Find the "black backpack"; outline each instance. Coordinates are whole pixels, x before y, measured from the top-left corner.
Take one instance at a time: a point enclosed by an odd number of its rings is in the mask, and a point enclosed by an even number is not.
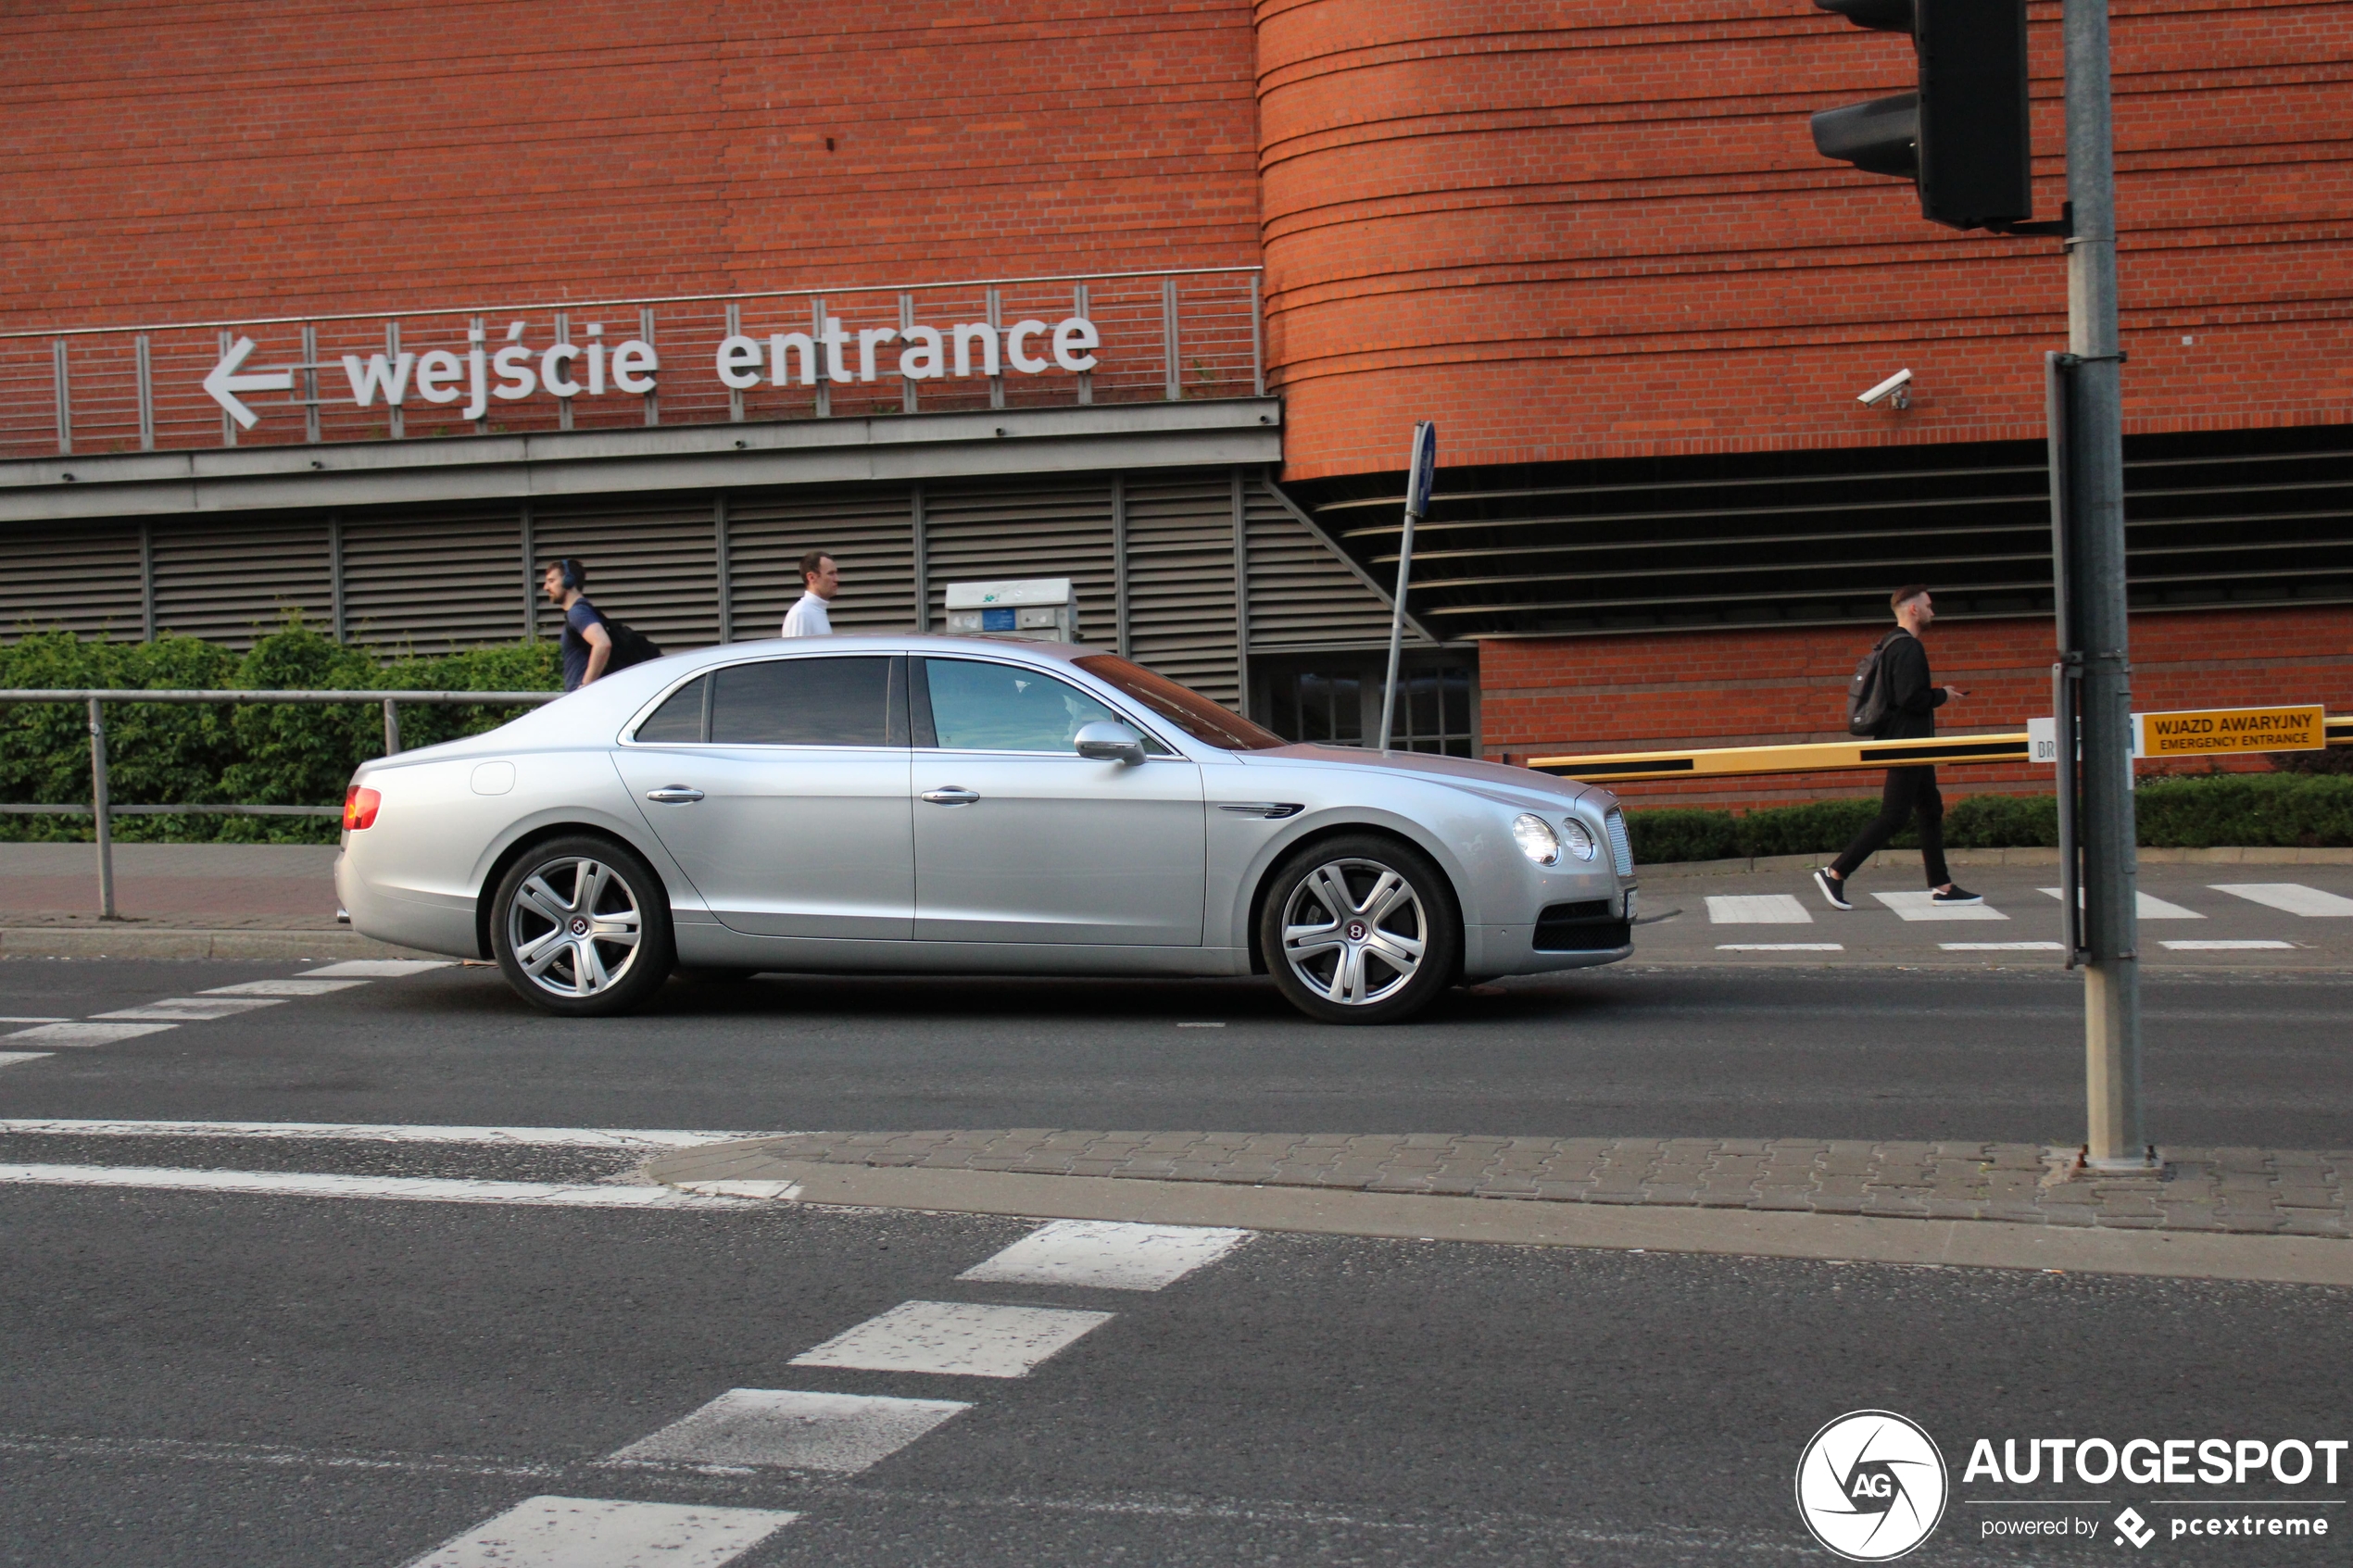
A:
[[[612,649],[606,665],[607,673],[647,662],[662,657],[662,650],[650,638],[622,621],[600,616],[611,640]]]
[[[1874,738],[1888,717],[1891,707],[1884,670],[1884,652],[1894,633],[1890,633],[1858,661],[1847,687],[1847,724],[1850,734]]]

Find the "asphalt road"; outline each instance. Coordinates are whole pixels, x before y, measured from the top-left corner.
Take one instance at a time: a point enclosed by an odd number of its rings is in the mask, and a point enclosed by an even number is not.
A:
[[[1916,1562],[2340,1562],[2342,1541],[2174,1542],[2170,1520],[2286,1499],[2352,1526],[2353,1464],[2338,1485],[2067,1488],[1962,1481],[1978,1437],[2341,1437],[2353,1335],[2346,1291],[2316,1287],[1260,1235],[1156,1292],[956,1278],[1033,1228],[1026,1221],[764,1205],[642,1210],[0,1184],[0,1563],[262,1567],[411,1562],[539,1496],[796,1514],[729,1561],[740,1564],[1674,1563],[1818,1561],[1790,1495],[1806,1437],[1844,1411],[1896,1410],[1933,1433],[1953,1473],[1952,1504]],[[1316,1029],[1255,985],[987,985],[784,980],[671,991],[645,1019],[560,1025],[521,1009],[489,971],[449,968],[0,1066],[0,1115],[39,1117],[729,1129],[1023,1125],[1996,1137],[2065,1137],[2076,1115],[2075,986],[2047,972],[1619,971],[1456,997],[1428,1024],[1370,1033]],[[2152,1104],[2164,1137],[2344,1148],[2346,982],[2324,976],[2151,980]],[[367,1133],[334,1140],[9,1135],[0,1161],[596,1184],[635,1158],[608,1149],[414,1143]],[[857,1473],[611,1459],[735,1388],[957,1401],[971,1407]],[[912,1301],[1112,1314],[1021,1377],[792,1364],[809,1348]],[[0,962],[0,1013],[75,1019],[303,969],[304,965]],[[1988,1539],[1987,1521],[2067,1514],[2098,1526],[2080,1540]],[[2117,1547],[2107,1522],[2127,1502],[2161,1530],[2145,1553]]]
[[[1376,1031],[1319,1026],[1292,1014],[1265,982],[988,982],[768,977],[732,986],[672,985],[648,1015],[618,1021],[556,1022],[522,1005],[491,969],[453,967],[6,1068],[0,1087],[13,1115],[630,1126],[783,1131],[1016,1126],[1319,1132],[1436,1132],[1568,1136],[1786,1136],[2081,1141],[2081,982],[2050,967],[1998,971],[1616,969],[1509,983],[1494,995],[1454,994],[1423,1022]],[[2353,1147],[2353,1059],[2343,1049],[2353,975],[2175,972],[2146,978],[2147,1097],[2153,1135],[2182,1146]],[[0,1014],[82,1017],[258,976],[299,972],[294,964],[11,960],[0,964]]]

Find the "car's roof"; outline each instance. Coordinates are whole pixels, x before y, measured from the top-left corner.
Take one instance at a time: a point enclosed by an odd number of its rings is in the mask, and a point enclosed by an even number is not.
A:
[[[838,633],[823,637],[740,641],[690,650],[682,656],[717,663],[745,658],[796,654],[900,652],[973,655],[976,653],[1024,654],[1065,664],[1083,657],[1111,654],[1112,650],[1084,645],[965,634],[913,633]]]

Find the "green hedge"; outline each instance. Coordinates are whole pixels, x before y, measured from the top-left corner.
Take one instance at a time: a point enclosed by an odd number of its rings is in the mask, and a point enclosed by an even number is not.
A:
[[[2143,847],[2353,847],[2353,775],[2311,772],[2192,776],[2144,781],[2136,794],[2136,823]],[[1844,799],[1745,812],[1669,808],[1629,811],[1629,820],[1637,862],[1649,864],[1787,854],[1827,854],[1841,851],[1878,811],[1876,800]],[[1944,839],[1950,847],[2054,847],[2057,843],[2056,797],[1977,795],[1960,798],[1947,809]],[[1895,848],[1915,847],[1919,838],[1909,830],[1893,842]]]
[[[191,636],[167,635],[148,643],[86,642],[60,631],[34,632],[0,650],[0,688],[324,689],[396,693],[402,690],[557,690],[561,684],[554,643],[516,644],[433,657],[404,655],[385,662],[292,619],[243,655]],[[116,803],[337,804],[355,766],[382,753],[382,710],[373,705],[177,705],[119,703],[107,706],[110,791]],[[90,760],[85,714],[76,704],[24,704],[0,707],[0,799],[26,803],[86,803],[90,797]],[[199,815],[117,817],[115,834],[125,841],[333,842],[338,826],[333,820]],[[418,705],[400,709],[403,746],[413,747],[497,727],[520,714],[521,709]],[[88,818],[0,815],[0,839],[87,841],[93,829]]]

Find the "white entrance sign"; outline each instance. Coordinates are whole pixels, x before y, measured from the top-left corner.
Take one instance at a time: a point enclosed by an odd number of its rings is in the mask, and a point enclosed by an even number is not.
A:
[[[1088,372],[1096,368],[1101,333],[1089,319],[1075,315],[1051,323],[1030,318],[1001,327],[987,322],[851,328],[830,315],[810,332],[778,332],[765,339],[730,334],[718,344],[713,369],[720,383],[735,392],[767,385],[870,383],[886,376],[912,380]],[[662,364],[654,344],[635,336],[607,345],[602,323],[586,323],[582,341],[533,344],[527,320],[510,321],[499,347],[490,348],[482,326],[470,329],[468,349],[343,355],[340,359],[354,406],[402,407],[413,398],[440,406],[464,401],[459,418],[480,420],[494,399],[511,402],[544,395],[561,400],[614,394],[639,396],[654,394]],[[226,350],[201,384],[241,428],[251,429],[258,419],[237,393],[293,389],[298,366],[239,373],[256,344],[243,336]]]

